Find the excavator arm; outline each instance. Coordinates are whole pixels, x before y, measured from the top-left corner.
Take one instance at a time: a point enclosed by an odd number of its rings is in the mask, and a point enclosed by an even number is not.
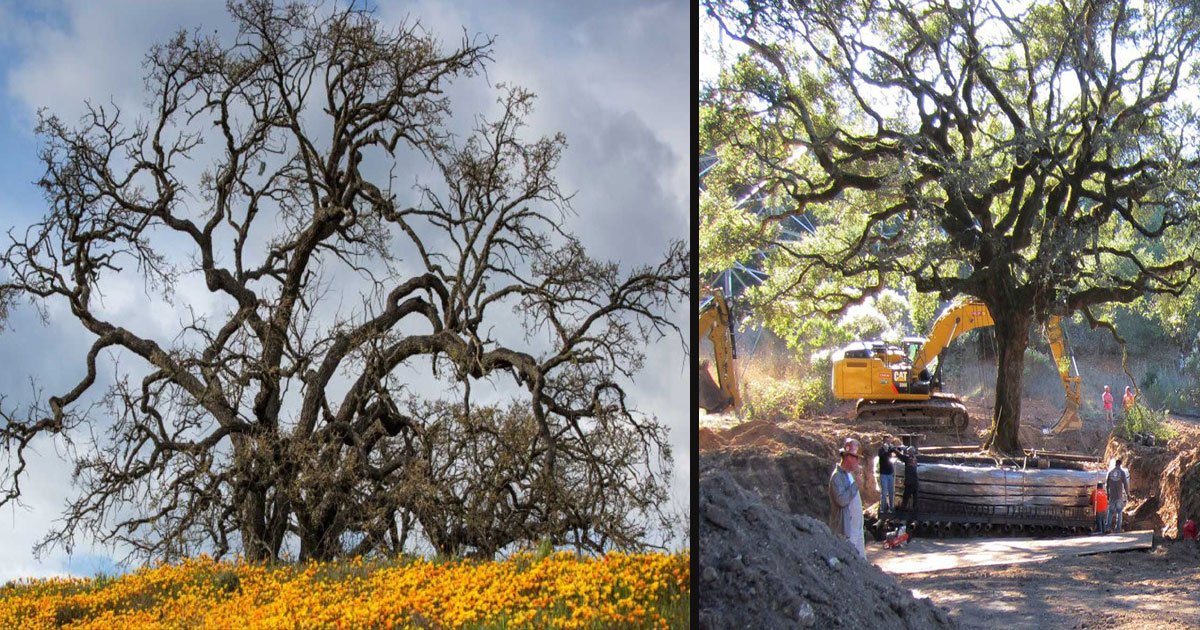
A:
[[[1082,428],[1082,421],[1078,413],[1081,403],[1081,379],[1070,353],[1066,338],[1061,326],[1061,316],[1051,315],[1047,320],[1045,334],[1050,347],[1053,359],[1063,385],[1066,396],[1066,402],[1063,414],[1055,425],[1045,432],[1055,434]],[[1071,375],[1071,367],[1075,367],[1075,376]]]
[[[710,293],[712,299],[701,309],[698,320],[699,336],[711,340],[714,350],[714,362],[717,374],[716,393],[705,394],[705,378],[708,372],[702,368],[701,381],[701,406],[710,412],[716,413],[730,409],[736,412],[740,410],[742,402],[735,370],[736,349],[732,329],[732,322],[728,304],[720,291],[714,290]]]
[[[953,340],[974,329],[993,325],[994,321],[987,306],[981,302],[972,300],[949,306],[936,320],[925,344],[918,349],[913,359],[912,373],[917,374],[927,367]]]

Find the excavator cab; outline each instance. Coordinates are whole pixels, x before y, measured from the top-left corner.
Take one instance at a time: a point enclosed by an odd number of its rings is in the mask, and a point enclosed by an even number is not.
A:
[[[936,369],[931,373],[928,367],[924,367],[916,373],[909,385],[911,393],[930,393],[941,390],[940,371]],[[921,337],[905,337],[901,342],[906,357],[910,365],[916,362],[917,358],[928,343],[928,339]],[[934,362],[936,366],[940,366],[940,360],[935,357]]]
[[[927,339],[922,337],[905,337],[901,342],[906,357],[910,363],[915,362],[918,354],[922,348],[927,343]]]

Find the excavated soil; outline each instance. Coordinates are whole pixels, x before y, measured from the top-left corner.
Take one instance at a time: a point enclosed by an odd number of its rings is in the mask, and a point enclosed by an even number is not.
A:
[[[1151,447],[1114,440],[1102,419],[1085,417],[1084,430],[1055,436],[1041,433],[1058,419],[1055,403],[1028,399],[1022,403],[1021,443],[1027,448],[1103,456],[1106,462],[1120,456],[1130,473],[1131,490],[1126,529],[1154,529],[1160,545],[1150,552],[1110,553],[1039,564],[974,568],[894,578],[855,558],[849,546],[828,533],[826,486],[837,449],[845,437],[857,437],[870,456],[895,428],[877,423],[855,423],[849,403],[824,416],[779,422],[740,422],[732,416],[702,416],[699,439],[701,488],[700,529],[702,626],[707,627],[796,627],[810,622],[820,628],[841,623],[849,627],[1023,627],[1156,628],[1200,627],[1197,590],[1200,553],[1192,542],[1173,542],[1186,518],[1200,519],[1200,421],[1173,417],[1170,423],[1181,435],[1167,444]],[[925,434],[921,446],[980,444],[990,424],[991,404],[968,401],[971,423],[963,435]],[[862,493],[864,507],[879,501],[873,475],[865,475]],[[934,606],[901,597],[910,589],[933,600]],[[937,606],[944,606],[950,613],[947,621]]]
[[[700,625],[701,629],[826,627],[935,629],[955,627],[946,611],[935,606],[927,599],[917,599],[891,577],[861,557],[845,540],[834,537],[825,523],[805,515],[789,514],[765,505],[756,494],[741,487],[729,472],[715,471],[701,476],[699,515],[700,582],[699,587]]]

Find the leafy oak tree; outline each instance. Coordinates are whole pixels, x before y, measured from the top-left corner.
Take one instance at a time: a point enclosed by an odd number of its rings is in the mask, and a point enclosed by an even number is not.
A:
[[[500,87],[498,112],[463,139],[449,134],[448,83],[483,71],[493,40],[471,36],[447,49],[412,20],[392,29],[361,9],[249,0],[228,5],[238,31],[229,41],[186,31],[150,51],[146,63],[150,113],[129,125],[115,107],[91,107],[76,126],[44,112],[39,123],[47,214],[28,229],[13,231],[0,259],[0,303],[10,308],[27,299],[45,312],[55,303],[93,337],[77,386],[24,408],[4,405],[2,503],[19,500],[29,451],[37,438],[49,435],[72,446],[78,491],[47,543],[69,544],[81,533],[158,558],[208,551],[220,556],[239,551],[251,560],[278,559],[294,540],[301,560],[403,550],[415,531],[442,553],[491,554],[514,543],[543,540],[590,549],[642,546],[664,517],[670,453],[663,424],[635,410],[623,387],[641,366],[646,342],[679,332],[667,316],[687,291],[687,249],[675,242],[656,265],[630,270],[592,258],[560,224],[571,206],[553,176],[566,142],[563,137],[521,138],[534,96],[520,88]],[[192,315],[171,336],[139,329],[136,321],[115,321],[100,300],[116,274],[133,274]],[[435,175],[405,196],[392,187],[415,156]],[[511,392],[511,403],[479,405],[472,398],[472,386]],[[413,372],[430,375],[445,394],[410,387]],[[174,290],[190,276],[209,291],[198,297]],[[112,386],[98,386],[98,373],[114,365]]]
[[[1018,452],[1022,367],[1031,329],[1051,315],[1081,312],[1093,326],[1106,326],[1104,304],[1129,303],[1155,294],[1177,295],[1189,285],[1197,266],[1198,121],[1193,106],[1200,56],[1200,9],[1191,3],[1058,0],[1014,4],[987,1],[851,0],[721,2],[704,0],[704,12],[732,56],[702,92],[701,143],[716,150],[721,164],[707,174],[700,242],[712,244],[712,258],[726,262],[751,249],[766,250],[770,280],[755,293],[758,307],[776,327],[812,325],[814,313],[832,317],[886,287],[905,285],[944,299],[966,294],[984,301],[993,313],[998,354],[995,411],[987,447],[1000,452]],[[777,237],[788,220],[801,216],[816,230],[788,240]],[[737,203],[752,192],[768,210],[756,216]]]

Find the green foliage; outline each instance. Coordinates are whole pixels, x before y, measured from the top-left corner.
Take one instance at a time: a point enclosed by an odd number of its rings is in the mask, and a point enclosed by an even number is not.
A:
[[[895,344],[911,330],[909,324],[910,318],[909,304],[906,297],[893,290],[885,289],[879,295],[866,298],[863,303],[850,308],[837,324],[841,337],[847,340],[866,340],[881,339]]]
[[[743,411],[746,418],[752,420],[780,421],[797,419],[814,410],[823,407],[832,401],[828,375],[823,378],[812,376],[796,381],[791,381],[766,378],[747,383]]]
[[[1148,354],[1147,349],[1160,346],[1173,338],[1169,321],[1174,317],[1155,305],[1161,306],[1166,300],[1161,298],[1153,301],[1141,300],[1132,304],[1114,306],[1110,311],[1110,319],[1126,342],[1127,349],[1131,355]]]
[[[539,540],[534,552],[534,560],[539,561],[544,560],[553,554],[555,550],[553,541],[547,537],[543,537]]]
[[[1179,434],[1166,423],[1167,411],[1154,409],[1137,402],[1133,407],[1127,410],[1117,427],[1118,435],[1125,439],[1130,439],[1136,434],[1151,434],[1161,440],[1170,440]]]
[[[69,600],[63,602],[56,608],[54,617],[56,626],[61,627],[69,625],[90,618],[91,614],[90,608],[74,601]]]
[[[240,579],[234,570],[221,570],[213,573],[211,583],[215,591],[225,593],[234,593],[241,590],[241,584]]]
[[[713,274],[732,267],[736,263],[748,263],[755,251],[767,246],[777,230],[763,227],[761,221],[725,193],[702,193],[700,203],[699,256],[701,274]]]
[[[936,295],[920,293],[912,289],[908,294],[910,309],[910,319],[913,326],[912,331],[926,331],[930,329],[938,314],[941,304]]]
[[[1194,377],[1185,372],[1167,368],[1155,362],[1149,362],[1139,383],[1142,396],[1149,403],[1169,409],[1181,410],[1194,408],[1196,404],[1196,393]]]
[[[777,422],[795,419],[823,408],[833,402],[829,381],[831,365],[827,353],[805,357],[781,346],[780,341],[768,335],[753,353],[744,353],[739,360],[743,398],[742,416],[747,419]]]

